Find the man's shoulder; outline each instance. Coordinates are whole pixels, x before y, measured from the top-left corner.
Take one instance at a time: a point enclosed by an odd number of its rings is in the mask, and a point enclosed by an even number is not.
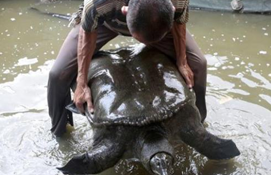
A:
[[[127,0],[84,0],[84,4],[87,10],[87,11],[90,10],[96,9],[99,14],[109,13],[108,12],[114,9],[115,11],[117,8],[121,8],[120,3],[121,5],[125,5],[125,4]],[[87,8],[88,7],[94,7],[92,8]]]
[[[172,5],[177,5],[186,4],[190,1],[188,0],[172,0],[170,1],[174,4]]]
[[[188,1],[190,0],[171,0],[171,2],[181,2]]]
[[[189,0],[171,0],[172,3],[176,9],[176,11],[182,10],[181,11],[186,8],[189,4]]]
[[[124,3],[128,1],[126,0],[84,0],[84,3],[85,5],[90,4],[99,5],[114,4],[119,2]]]

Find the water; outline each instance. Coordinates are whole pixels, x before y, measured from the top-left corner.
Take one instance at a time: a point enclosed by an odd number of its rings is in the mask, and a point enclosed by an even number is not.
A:
[[[180,145],[177,150],[175,170],[177,174],[214,175],[249,175],[260,174],[264,175],[271,174],[271,145],[270,141],[271,133],[271,33],[271,16],[255,15],[245,15],[209,12],[191,11],[188,27],[204,53],[208,61],[208,78],[207,101],[208,108],[207,129],[220,137],[233,139],[236,143],[241,152],[241,156],[229,161],[210,161],[184,145]],[[75,131],[61,139],[57,139],[49,132],[50,126],[46,97],[46,90],[48,74],[60,47],[69,30],[66,21],[37,14],[28,10],[31,5],[36,5],[34,0],[25,1],[1,0],[0,5],[0,112],[0,174],[8,175],[15,174],[48,174],[53,175],[62,174],[54,168],[65,163],[75,154],[82,153],[90,148],[92,132],[89,125],[84,117],[75,115]],[[116,166],[101,174],[106,175],[119,174],[142,175],[147,174],[140,164],[122,160]],[[38,6],[41,10],[66,14],[74,12],[81,1],[64,2]],[[103,49],[112,49],[127,45],[137,43],[131,38],[118,37],[106,45]]]

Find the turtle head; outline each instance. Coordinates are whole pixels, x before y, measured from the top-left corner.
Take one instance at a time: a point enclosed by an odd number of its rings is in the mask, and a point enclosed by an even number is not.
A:
[[[152,172],[156,175],[172,175],[174,173],[173,166],[173,157],[171,155],[161,152],[163,153],[158,153],[153,156],[150,161],[150,167]]]

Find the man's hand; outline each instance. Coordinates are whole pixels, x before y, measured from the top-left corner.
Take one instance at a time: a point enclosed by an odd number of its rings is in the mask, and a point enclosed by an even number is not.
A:
[[[74,102],[76,106],[81,113],[83,113],[85,112],[84,108],[84,104],[87,103],[88,111],[91,113],[95,112],[94,111],[93,105],[91,101],[92,101],[91,93],[90,88],[86,85],[84,85],[78,84],[75,91],[74,96]]]
[[[183,77],[185,79],[186,83],[190,89],[194,86],[194,75],[191,69],[188,64],[186,64],[178,66],[179,71]]]
[[[126,16],[128,12],[128,6],[122,6],[121,10],[123,15],[125,15]]]

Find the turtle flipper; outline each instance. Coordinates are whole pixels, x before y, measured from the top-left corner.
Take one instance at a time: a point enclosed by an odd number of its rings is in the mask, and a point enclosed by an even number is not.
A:
[[[205,156],[210,159],[216,160],[229,159],[237,156],[241,154],[240,153],[235,143],[231,140],[227,139],[223,139],[213,135],[205,130],[196,130],[198,131],[193,130],[195,131],[191,131],[185,132],[187,131],[182,132],[181,137],[184,142],[197,150],[197,151]]]
[[[177,115],[179,115],[179,117],[175,117],[181,121],[177,122],[182,126],[179,126],[179,133],[182,140],[187,144],[194,148],[200,153],[206,156],[207,158],[217,160],[225,159],[229,159],[234,157],[240,155],[240,153],[237,147],[233,141],[232,140],[224,139],[218,137],[210,133],[205,129],[200,120],[200,115],[196,107],[192,105],[188,104],[190,105],[186,106],[184,110],[180,111]],[[180,117],[181,114],[181,119]]]
[[[119,130],[117,129],[119,128],[115,128],[111,129],[107,129],[106,131],[98,132],[98,136],[94,138],[95,140],[93,145],[93,149],[87,153],[80,155],[75,156],[64,166],[60,168],[57,168],[65,174],[96,174],[101,172],[115,165],[119,160],[122,156],[124,152],[126,147],[124,141],[122,140],[125,140],[122,136],[121,134],[117,134]],[[102,133],[102,138],[100,137],[101,135]]]
[[[124,146],[117,143],[114,143],[110,141],[110,143],[106,142],[107,143],[103,142],[97,146],[89,152],[82,155],[78,155],[73,157],[65,166],[58,168],[57,169],[61,171],[65,174],[94,174],[99,173],[115,165],[119,160],[123,154],[124,150]]]
[[[73,157],[65,166],[58,168],[57,169],[61,171],[64,174],[85,174],[93,170],[95,170],[90,166],[94,166],[89,162],[88,155],[86,154],[82,154],[84,155],[78,155]]]

